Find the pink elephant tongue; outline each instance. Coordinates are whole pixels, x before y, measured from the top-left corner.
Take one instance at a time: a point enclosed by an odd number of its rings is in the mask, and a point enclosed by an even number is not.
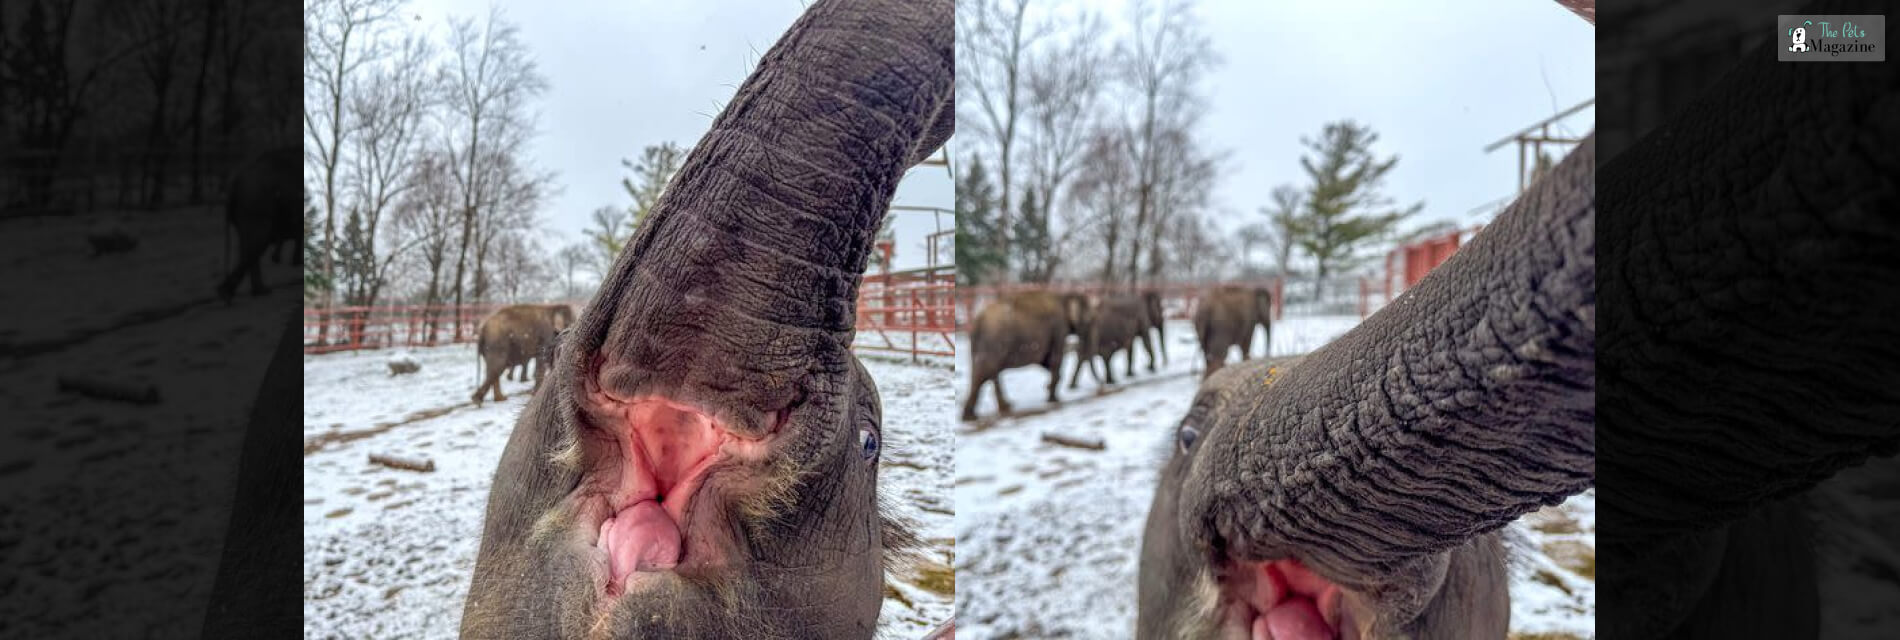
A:
[[[1253,640],[1331,640],[1336,637],[1334,631],[1325,622],[1312,600],[1305,598],[1292,598],[1280,603],[1254,620],[1252,632]]]
[[[681,548],[681,534],[676,524],[657,501],[646,500],[624,509],[601,524],[600,544],[609,556],[612,575],[611,585],[621,585],[627,576],[637,571],[660,571],[672,569],[679,560]]]

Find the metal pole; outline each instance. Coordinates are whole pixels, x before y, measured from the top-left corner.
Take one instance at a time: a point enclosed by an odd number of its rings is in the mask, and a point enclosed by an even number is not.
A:
[[[1518,179],[1517,192],[1520,196],[1524,190],[1525,147],[1524,142],[1521,138],[1518,142]]]

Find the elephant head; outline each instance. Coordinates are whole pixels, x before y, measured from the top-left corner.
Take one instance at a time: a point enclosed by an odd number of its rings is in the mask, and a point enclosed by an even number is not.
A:
[[[1138,626],[1140,637],[1212,637],[1223,632],[1245,635],[1275,625],[1302,625],[1315,636],[1273,631],[1279,637],[1396,637],[1438,628],[1442,616],[1463,615],[1447,576],[1460,569],[1454,559],[1475,539],[1542,505],[1551,505],[1592,485],[1594,469],[1594,142],[1591,137],[1469,245],[1391,305],[1297,363],[1257,361],[1211,375],[1173,436],[1172,452],[1159,480],[1143,539]]]
[[[881,604],[888,552],[910,536],[879,511],[876,493],[882,408],[873,382],[851,352],[858,287],[878,228],[905,172],[942,145],[953,131],[953,3],[949,0],[817,0],[764,56],[692,152],[554,354],[554,372],[523,411],[496,471],[463,622],[463,637],[872,637]]]
[[[1094,321],[1094,308],[1087,296],[1075,293],[1062,295],[1062,304],[1070,335],[1074,335],[1085,340],[1091,335]]]
[[[566,304],[553,304],[547,306],[550,324],[555,331],[562,331],[573,325],[576,320],[572,308]]]

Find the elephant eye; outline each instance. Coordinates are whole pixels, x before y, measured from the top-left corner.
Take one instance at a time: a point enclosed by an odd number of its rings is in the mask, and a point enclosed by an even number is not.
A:
[[[1191,425],[1184,423],[1179,429],[1177,435],[1180,448],[1182,452],[1186,452],[1191,449],[1199,437],[1199,433],[1198,429]]]
[[[861,428],[859,432],[859,438],[864,460],[872,460],[876,458],[879,450],[880,443],[877,435],[869,429]]]

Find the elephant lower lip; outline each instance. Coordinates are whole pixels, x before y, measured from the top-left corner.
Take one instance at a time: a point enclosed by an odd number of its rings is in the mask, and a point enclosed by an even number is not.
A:
[[[606,556],[607,573],[603,590],[609,598],[626,593],[641,574],[673,571],[686,562],[691,551],[705,546],[694,546],[690,512],[701,487],[715,465],[726,459],[757,459],[766,443],[734,436],[706,411],[662,397],[646,396],[620,401],[603,394],[591,394],[593,426],[612,437],[609,452],[593,467],[588,481],[589,493],[605,498],[595,512],[596,548]],[[694,562],[705,565],[710,558],[702,558]]]

